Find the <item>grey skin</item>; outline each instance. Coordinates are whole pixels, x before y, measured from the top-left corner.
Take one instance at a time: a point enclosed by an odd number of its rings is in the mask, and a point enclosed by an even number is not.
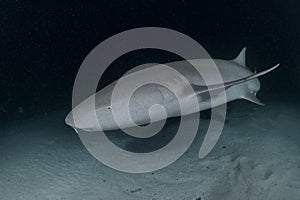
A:
[[[227,60],[215,59],[213,60],[218,68],[225,84],[217,83],[210,86],[210,90],[217,93],[223,89],[226,94],[226,102],[219,100],[216,96],[214,107],[238,99],[245,99],[257,104],[264,105],[261,101],[257,99],[256,95],[260,88],[260,83],[257,77],[261,76],[277,68],[279,64],[273,67],[259,73],[253,72],[245,66],[245,52],[245,47],[236,58],[232,60]],[[112,112],[111,97],[116,81],[95,94],[95,107],[91,106],[93,102],[91,97],[88,98],[73,109],[66,117],[65,122],[77,132],[78,129],[90,132],[111,130],[115,130],[121,128],[130,128],[134,124],[128,123],[125,119],[117,124],[114,119]],[[163,120],[170,117],[176,117],[182,115],[178,102],[172,92],[164,87],[156,84],[148,84],[139,88],[133,94],[130,101],[129,108],[130,114],[136,125],[142,125],[157,121]],[[209,93],[205,83],[203,79],[195,69],[188,65],[186,61],[179,61],[166,64],[178,71],[188,80],[195,92],[193,94],[185,92],[186,87],[176,83],[173,81],[180,81],[181,77],[169,77],[170,84],[177,84],[177,89],[184,98],[184,102],[189,104],[189,98],[196,94],[199,106],[189,106],[190,110],[187,110],[184,115],[190,114],[211,108],[211,103]],[[167,115],[154,114],[155,117],[150,119],[149,108],[155,104],[161,105],[165,108]],[[189,61],[195,66],[201,68],[209,63],[209,59],[195,59]],[[121,98],[116,101],[120,104],[125,104]],[[92,108],[95,108],[96,114],[96,121],[94,113]]]

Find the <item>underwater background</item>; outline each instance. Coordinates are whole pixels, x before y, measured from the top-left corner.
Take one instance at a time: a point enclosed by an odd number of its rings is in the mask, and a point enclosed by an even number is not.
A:
[[[110,1],[104,0],[90,2],[76,1],[43,1],[39,2],[23,1],[0,1],[0,34],[1,38],[0,71],[0,199],[116,199],[123,195],[122,199],[221,199],[298,199],[300,195],[300,138],[299,134],[300,66],[300,1],[186,1],[152,1]],[[213,58],[230,59],[236,57],[243,47],[247,47],[246,62],[251,69],[260,71],[280,62],[280,67],[266,76],[260,77],[261,89],[257,96],[267,105],[263,108],[244,101],[230,103],[224,133],[228,132],[208,160],[202,161],[194,155],[184,157],[175,164],[154,174],[138,175],[124,174],[108,168],[93,158],[84,148],[75,132],[64,124],[64,118],[72,107],[72,89],[77,72],[82,62],[92,49],[104,40],[120,32],[139,27],[162,27],[172,29],[186,34],[201,44]],[[100,88],[119,78],[128,70],[140,64],[152,62],[162,63],[179,60],[179,56],[159,50],[147,49],[132,52],[122,56],[114,62],[104,74],[99,84]],[[239,145],[254,144],[246,151],[241,150]],[[218,175],[225,185],[216,184]],[[256,145],[260,145],[260,152],[255,152]],[[203,140],[203,134],[197,141]],[[265,162],[269,158],[273,162]],[[271,155],[266,152],[276,152]]]
[[[277,63],[281,64],[280,68],[268,77],[261,77],[263,87],[260,95],[264,95],[284,92],[288,93],[288,100],[297,96],[299,89],[299,63],[300,29],[298,25],[300,4],[296,1],[268,1],[264,2],[248,1],[220,1],[211,3],[199,1],[149,1],[145,2],[135,1],[104,1],[87,4],[81,2],[63,3],[55,3],[50,1],[41,3],[2,1],[1,6],[1,79],[1,105],[8,113],[0,118],[12,120],[16,117],[20,117],[17,108],[21,106],[24,110],[23,117],[30,117],[34,115],[71,107],[71,99],[73,83],[77,72],[83,60],[94,47],[104,40],[113,35],[129,29],[149,26],[170,28],[181,32],[191,37],[200,43],[208,52],[212,58],[230,59],[236,56],[245,45],[247,49],[247,63],[251,69],[263,69]],[[114,70],[104,82],[105,85],[119,77],[129,68],[137,64],[166,58],[159,58],[160,53],[149,52],[123,59],[124,65]]]

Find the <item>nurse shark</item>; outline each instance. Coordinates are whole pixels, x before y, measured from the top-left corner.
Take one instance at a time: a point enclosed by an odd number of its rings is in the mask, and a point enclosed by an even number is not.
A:
[[[207,86],[203,78],[193,67],[187,66],[189,62],[200,69],[209,63],[210,59],[195,59],[187,61],[178,61],[165,64],[180,72],[177,78],[173,76],[166,77],[165,82],[169,82],[170,85],[177,81],[176,85],[177,89],[185,99],[184,103],[189,103],[189,99],[196,94],[199,106],[184,113],[190,114],[212,108],[211,107],[210,91],[217,93],[225,90],[226,102],[215,103],[214,107],[234,100],[245,99],[259,105],[265,105],[255,96],[260,89],[260,83],[258,77],[270,72],[279,66],[279,64],[258,73],[252,71],[246,66],[245,59],[246,48],[244,48],[237,57],[231,60],[213,59],[222,77],[224,83],[219,83]],[[79,104],[67,115],[65,120],[66,124],[72,127],[76,130],[79,129],[90,132],[112,130],[128,128],[134,125],[126,120],[118,121],[118,125],[114,120],[112,102],[112,93],[117,82],[115,81],[85,100]],[[173,92],[157,84],[148,84],[135,91],[130,100],[130,114],[136,125],[142,125],[172,117],[177,117],[182,115],[178,102],[174,101]],[[159,116],[150,119],[149,112],[150,107],[155,104],[161,105],[166,109],[167,115]],[[182,76],[186,78],[194,90],[192,94],[186,92],[186,84],[180,84]],[[94,120],[91,108],[95,109],[98,120]],[[121,98],[115,101],[122,105],[126,105]],[[135,71],[129,75],[135,74]],[[96,106],[91,106],[92,103]],[[73,119],[76,115],[76,120]]]

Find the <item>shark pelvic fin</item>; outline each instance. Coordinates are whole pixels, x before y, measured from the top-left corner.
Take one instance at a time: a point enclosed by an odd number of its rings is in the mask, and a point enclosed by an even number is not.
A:
[[[242,98],[251,102],[259,105],[264,106],[265,104],[258,99],[255,95],[249,92],[250,93],[245,94]]]
[[[233,61],[243,66],[246,66],[246,47],[244,47],[236,58],[233,59]]]

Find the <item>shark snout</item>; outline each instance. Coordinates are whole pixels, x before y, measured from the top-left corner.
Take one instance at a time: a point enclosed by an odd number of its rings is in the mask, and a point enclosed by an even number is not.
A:
[[[75,123],[72,112],[68,114],[65,119],[65,123],[69,126],[74,129],[77,134],[78,132],[78,127],[75,126]]]
[[[75,123],[74,122],[73,116],[72,113],[70,113],[66,116],[65,121],[65,123],[70,126],[73,127]]]
[[[100,130],[102,130],[98,128],[97,130],[92,124],[87,123],[90,121],[88,119],[76,118],[76,124],[74,118],[72,111],[66,116],[65,121],[65,123],[72,128],[78,133],[78,130],[82,130],[86,132],[94,132]]]
[[[77,134],[78,132],[78,131],[76,127],[75,126],[73,115],[74,114],[70,113],[66,116],[65,121],[66,124],[74,129]]]

